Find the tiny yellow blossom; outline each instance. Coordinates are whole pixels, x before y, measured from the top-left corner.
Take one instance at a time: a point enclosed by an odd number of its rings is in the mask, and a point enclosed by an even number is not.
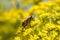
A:
[[[50,36],[46,36],[45,39],[48,40],[52,40]]]
[[[42,32],[44,33],[48,33],[46,32],[48,31],[43,29]]]
[[[35,20],[35,23],[41,23],[41,22],[37,17]]]
[[[55,38],[58,40],[60,40],[60,35]]]
[[[52,15],[49,13],[43,13],[45,14],[41,14],[40,17],[42,16],[43,17],[47,17],[45,16],[49,17]]]
[[[22,27],[19,27],[16,33],[17,34],[22,31]]]
[[[60,25],[56,25],[56,26],[58,29],[59,31],[60,29]]]
[[[36,10],[34,12],[37,14],[39,14],[43,11],[40,10]]]
[[[39,35],[43,37],[47,35],[47,34],[41,31],[39,31],[38,35]]]
[[[42,9],[46,8],[45,4],[47,3],[44,2],[39,2],[40,8]]]
[[[49,1],[45,4],[48,6],[52,6],[54,3],[51,1]]]
[[[36,10],[40,8],[40,7],[36,5],[33,6],[34,10]]]
[[[18,36],[13,39],[15,40],[21,40],[20,37],[19,38]]]
[[[31,21],[31,26],[35,25],[36,23],[33,21]]]
[[[29,40],[35,40],[33,36],[30,34],[28,35],[30,36]]]
[[[36,17],[35,21],[31,21],[31,26],[35,25],[36,24],[40,24],[42,22],[37,18]]]
[[[32,31],[34,30],[31,28],[28,29],[27,28],[23,34],[23,36],[29,35],[28,34]]]
[[[52,0],[50,1],[56,2],[60,2],[60,0]]]
[[[57,32],[53,30],[54,31],[51,31],[50,35],[53,39],[54,38],[56,37],[58,33]]]
[[[42,38],[42,40],[47,40],[44,38]]]
[[[35,40],[40,38],[39,37],[38,35],[34,35],[34,38]]]
[[[56,28],[56,26],[52,23],[49,22],[45,24],[46,27],[50,29]]]
[[[26,11],[23,15],[23,16],[26,20],[27,16],[28,18],[30,14],[27,12]]]
[[[36,40],[32,38],[30,39],[28,40]]]
[[[56,22],[59,24],[60,26],[60,20]]]

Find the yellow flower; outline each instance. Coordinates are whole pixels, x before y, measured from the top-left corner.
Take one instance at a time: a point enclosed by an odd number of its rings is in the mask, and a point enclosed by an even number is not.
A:
[[[39,39],[39,36],[37,35],[33,35],[33,37],[30,33],[30,39],[28,40],[35,40]]]
[[[29,40],[35,40],[33,36],[30,34],[28,35],[30,36]]]
[[[13,39],[15,40],[21,40],[20,37],[19,38],[18,36]]]
[[[54,3],[51,1],[49,1],[45,4],[48,6],[52,6]]]
[[[58,33],[53,30],[52,32],[51,30],[50,36],[53,38],[55,38]]]
[[[45,32],[39,31],[38,35],[39,35],[43,37],[47,35]]]
[[[31,21],[31,26],[35,25],[36,24],[40,24],[41,23],[39,19],[37,18],[36,17],[35,21]]]
[[[31,28],[27,29],[26,29],[24,33],[23,31],[23,36],[29,35],[28,34],[32,31],[34,30]]]
[[[59,31],[60,29],[60,25],[56,25],[56,26],[58,29]]]
[[[36,40],[32,38],[30,39],[28,40]]]
[[[50,29],[56,28],[56,26],[52,23],[49,22],[45,24],[45,28],[46,27]]]
[[[46,32],[48,31],[43,29],[42,32],[44,33],[48,33]]]
[[[39,9],[40,7],[36,5],[34,5],[33,8],[35,10]]]
[[[3,15],[5,19],[9,20],[10,18],[11,20],[11,15],[9,15],[9,12],[5,12]]]
[[[19,27],[16,33],[17,34],[22,31],[22,28],[24,27]]]
[[[52,13],[51,18],[54,18],[52,19],[56,20],[55,16],[57,15],[53,14]]]
[[[50,36],[46,36],[45,39],[47,40],[51,40],[51,37]]]
[[[45,4],[47,3],[45,2],[39,2],[40,7],[39,5],[39,7],[42,9],[46,8]]]
[[[22,13],[24,11],[22,9],[18,9],[16,10],[18,14]]]
[[[55,38],[58,40],[60,40],[60,35]]]
[[[34,38],[35,40],[40,38],[39,37],[38,35],[34,35]]]
[[[20,18],[20,16],[15,9],[11,9],[11,10],[5,13],[4,12],[4,16],[7,18],[5,19],[13,19]]]
[[[60,24],[60,20],[56,22],[58,23],[59,24]]]
[[[31,21],[31,26],[35,25],[36,23],[33,21]]]
[[[30,14],[27,12],[26,11],[23,15],[23,16],[26,20],[27,16],[28,18]]]
[[[52,0],[50,1],[56,2],[60,2],[60,0]]]
[[[42,35],[40,34],[43,32],[39,31],[38,35]]]
[[[35,10],[34,13],[39,14],[43,11],[40,10]]]
[[[9,12],[9,14],[11,17],[12,18],[20,18],[20,16],[18,12],[16,11],[18,10],[13,9],[12,11],[12,8]]]
[[[35,23],[41,23],[41,22],[37,17],[35,20]]]
[[[45,16],[49,17],[52,15],[49,13],[43,13],[45,14],[41,14],[40,17],[42,16],[43,17],[47,17]]]
[[[46,39],[42,37],[42,40],[44,40]]]

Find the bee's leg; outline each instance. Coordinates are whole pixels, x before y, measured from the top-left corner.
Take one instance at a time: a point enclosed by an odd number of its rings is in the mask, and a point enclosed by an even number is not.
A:
[[[32,28],[32,25],[30,23],[30,28]]]
[[[21,32],[24,32],[25,28],[23,27]]]

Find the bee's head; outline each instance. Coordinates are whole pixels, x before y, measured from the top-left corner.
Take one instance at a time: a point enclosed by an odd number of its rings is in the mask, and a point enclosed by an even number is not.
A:
[[[36,14],[34,14],[30,16],[30,19],[33,21],[35,21],[35,17],[36,18],[39,16]]]
[[[34,21],[34,17],[32,16],[31,15],[30,20]]]

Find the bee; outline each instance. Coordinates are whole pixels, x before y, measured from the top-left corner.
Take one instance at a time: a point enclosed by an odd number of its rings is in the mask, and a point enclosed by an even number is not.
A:
[[[34,21],[34,16],[30,16],[22,22],[22,28],[21,32],[24,32],[26,26],[32,21]],[[20,32],[15,33],[18,34]],[[30,27],[32,27],[31,24]],[[19,27],[18,30],[20,30]]]
[[[22,25],[25,29],[25,25],[26,26],[33,20],[35,19],[31,16],[30,17],[23,21]]]

